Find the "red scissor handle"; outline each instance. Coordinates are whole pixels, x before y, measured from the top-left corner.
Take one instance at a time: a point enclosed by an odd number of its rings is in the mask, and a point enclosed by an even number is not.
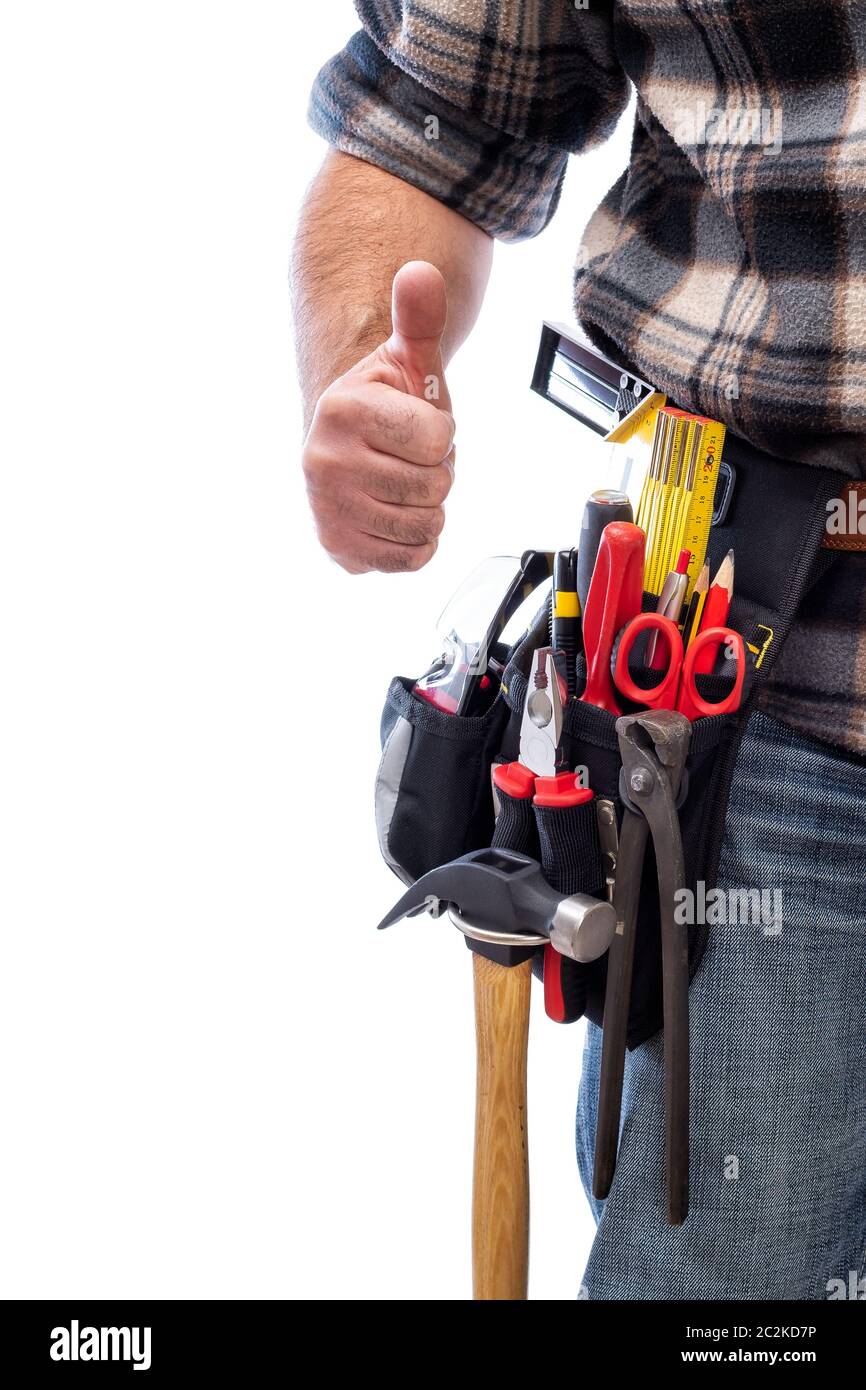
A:
[[[741,635],[732,629],[724,627],[716,627],[700,632],[688,648],[683,666],[680,694],[676,708],[690,719],[726,714],[737,710],[740,706],[746,668],[745,647]],[[695,661],[701,651],[713,643],[718,647],[721,642],[734,651],[736,662],[736,673],[733,688],[723,700],[714,703],[703,699],[697,691],[694,674]]]
[[[620,637],[614,672],[614,681],[621,694],[635,703],[654,709],[673,709],[676,704],[683,661],[683,647],[680,632],[672,620],[658,613],[647,612],[637,616],[626,625]],[[666,648],[666,668],[661,680],[655,685],[648,688],[636,685],[629,672],[629,658],[638,637],[646,631],[654,631],[659,635],[661,645]]]
[[[744,642],[740,634],[730,628],[716,627],[700,632],[690,645],[684,657],[681,634],[672,620],[656,613],[643,613],[629,622],[621,633],[614,673],[614,681],[621,694],[635,703],[654,709],[677,709],[691,720],[730,713],[740,707],[746,667]],[[732,689],[722,700],[715,702],[704,699],[697,690],[695,678],[695,662],[705,648],[723,643],[735,653],[736,673]],[[649,688],[638,686],[630,675],[628,663],[637,638],[644,632],[655,630],[666,647],[666,668],[659,683]]]

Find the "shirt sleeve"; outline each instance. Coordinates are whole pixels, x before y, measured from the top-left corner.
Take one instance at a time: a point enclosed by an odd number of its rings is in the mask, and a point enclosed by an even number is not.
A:
[[[364,28],[320,71],[313,88],[309,110],[311,126],[336,148],[378,166],[430,194],[501,240],[518,241],[540,233],[555,211],[569,154],[590,148],[609,136],[628,101],[628,82],[616,58],[613,45],[612,0],[591,0],[587,9],[578,8],[572,0],[406,0],[354,0]]]

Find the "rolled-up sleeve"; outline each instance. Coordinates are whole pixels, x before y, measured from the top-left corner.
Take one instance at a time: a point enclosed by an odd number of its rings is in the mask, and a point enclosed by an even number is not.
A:
[[[485,0],[355,0],[364,27],[318,74],[310,100],[310,124],[333,146],[384,169],[438,199],[501,240],[518,241],[541,232],[555,210],[569,154],[588,148],[609,136],[628,100],[628,84],[614,54],[610,3],[593,0],[589,9],[576,9],[572,0],[505,0],[492,6]]]

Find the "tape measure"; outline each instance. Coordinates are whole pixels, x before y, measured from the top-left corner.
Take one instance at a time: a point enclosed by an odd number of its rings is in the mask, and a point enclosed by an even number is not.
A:
[[[703,433],[700,452],[697,463],[694,489],[688,505],[680,547],[690,550],[686,603],[690,598],[696,581],[705,561],[714,507],[715,495],[726,430],[723,423],[702,418]]]
[[[605,437],[626,455],[622,486],[635,503],[636,523],[646,532],[647,544],[644,589],[658,595],[683,548],[690,551],[685,602],[689,601],[706,557],[726,429],[723,423],[669,406],[661,394],[653,391],[633,413]]]

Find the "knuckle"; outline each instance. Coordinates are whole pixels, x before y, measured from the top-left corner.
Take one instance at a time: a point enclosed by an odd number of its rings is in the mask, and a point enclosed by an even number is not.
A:
[[[308,488],[314,487],[318,481],[325,463],[325,457],[317,445],[311,433],[303,447],[301,459],[303,472]]]
[[[307,491],[312,501],[321,497],[328,498],[334,491],[339,477],[343,471],[342,465],[343,461],[338,451],[318,437],[312,431],[302,451],[302,467]]]
[[[379,571],[389,573],[404,572],[411,568],[411,554],[408,547],[397,547],[392,550],[379,552],[374,561],[374,567]]]
[[[429,562],[436,550],[438,542],[434,541],[421,545],[396,545],[385,551],[378,552],[371,561],[371,568],[387,573],[412,572],[419,570]]]
[[[430,504],[440,507],[449,495],[453,482],[453,472],[443,464],[431,472],[428,479],[429,485],[428,492]]]
[[[353,408],[353,402],[350,393],[338,382],[327,388],[318,401],[315,411],[313,429],[317,427],[342,431],[346,430],[350,422]]]
[[[425,566],[432,558],[435,553],[439,543],[435,540],[425,545],[414,547],[409,554],[409,561],[406,567],[409,571],[416,572]]]
[[[408,546],[422,546],[435,539],[440,535],[444,525],[444,513],[441,508],[429,508],[422,511],[407,509],[402,514],[380,513],[375,516],[373,529],[378,534]]]
[[[436,442],[436,462],[440,462],[448,456],[452,448],[454,439],[453,418],[437,410],[434,434]]]
[[[450,432],[444,422],[432,421],[424,433],[423,439],[419,441],[422,455],[422,462],[426,465],[431,467],[440,464],[449,452],[450,446]]]

